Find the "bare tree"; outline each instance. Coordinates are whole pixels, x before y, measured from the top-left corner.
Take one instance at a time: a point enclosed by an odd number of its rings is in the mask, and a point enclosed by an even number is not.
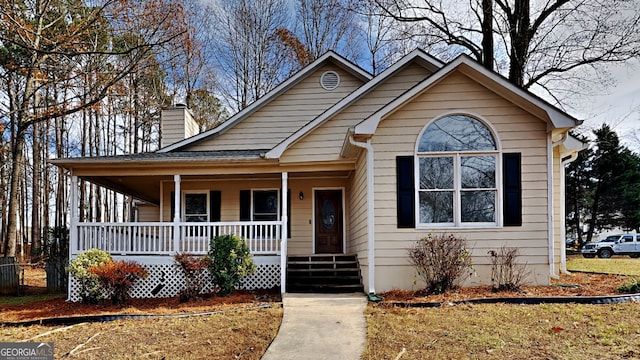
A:
[[[207,11],[214,20],[211,25],[216,37],[215,52],[214,58],[218,72],[222,75],[218,82],[222,95],[231,108],[238,111],[244,108],[279,84],[288,73],[286,53],[276,34],[277,29],[287,25],[289,18],[284,0],[264,0],[260,1],[246,0],[234,0],[216,3],[210,6]]]
[[[1,118],[9,118],[11,135],[11,167],[8,203],[8,218],[5,256],[15,256],[17,238],[19,203],[19,190],[23,177],[25,158],[25,139],[30,128],[36,124],[75,113],[96,105],[107,95],[109,89],[131,72],[155,49],[176,38],[182,31],[171,4],[162,0],[153,0],[144,2],[107,0],[90,7],[81,0],[60,2],[53,0],[23,2],[0,0],[0,44],[3,49],[0,63],[3,73],[2,96],[8,100],[0,109]],[[48,99],[48,105],[42,99],[42,92],[57,77],[49,75],[54,71],[68,73],[67,83],[73,84],[88,74],[93,75],[86,91],[67,92],[64,98]],[[105,36],[116,40],[134,32],[138,41],[132,42],[98,42],[94,39]],[[114,55],[127,60],[115,62]],[[95,68],[86,69],[89,64]]]
[[[579,80],[594,74],[580,69],[601,70],[600,65],[613,62],[624,62],[637,56],[640,52],[640,6],[639,0],[584,0],[580,1],[566,0],[554,0],[539,2],[528,0],[472,0],[468,3],[453,3],[442,0],[423,0],[418,2],[406,0],[374,0],[380,7],[385,15],[404,22],[420,22],[428,25],[430,33],[440,38],[442,43],[459,47],[461,51],[468,52],[489,69],[501,71],[504,65],[509,81],[525,89],[537,85],[553,95],[553,88],[558,81]],[[506,54],[504,61],[502,54]]]
[[[356,45],[360,40],[355,13],[349,9],[348,1],[342,0],[297,0],[298,21],[297,30],[299,39],[306,47],[314,59],[331,50],[335,51],[353,61],[358,60],[360,47]]]

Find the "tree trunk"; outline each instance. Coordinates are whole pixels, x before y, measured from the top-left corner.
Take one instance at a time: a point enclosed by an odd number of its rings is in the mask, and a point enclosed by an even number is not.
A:
[[[16,247],[18,235],[18,216],[20,209],[20,191],[23,175],[24,151],[24,139],[23,130],[20,126],[17,130],[18,135],[14,137],[14,142],[12,148],[12,167],[10,179],[9,202],[8,211],[7,240],[5,246],[5,257],[16,257]]]
[[[510,48],[510,57],[509,80],[512,83],[523,88],[525,69],[531,40],[530,17],[530,4],[529,0],[516,0],[514,6],[514,10],[509,20],[510,26],[510,35],[511,39]]]
[[[493,70],[494,56],[493,26],[493,0],[482,0],[483,18],[481,26],[482,30],[482,62],[484,67],[490,70]]]
[[[41,154],[41,142],[40,125],[42,124],[35,123],[33,126],[33,137],[32,152],[33,160],[32,189],[31,234],[31,247],[30,254],[32,262],[37,262],[41,254],[41,218],[40,203],[42,199],[41,192],[42,188],[41,171],[42,173]]]
[[[0,221],[0,253],[4,253],[5,241],[5,237],[7,226],[7,205],[6,192],[5,190],[7,185],[5,181],[6,177],[5,166],[0,166],[0,208],[1,212]],[[5,165],[8,163],[3,163]],[[3,159],[4,161],[4,154]]]
[[[586,242],[591,242],[593,237],[593,233],[596,225],[597,225],[597,219],[598,213],[599,201],[601,190],[600,181],[598,180],[594,194],[593,199],[593,203],[591,209],[591,217],[589,220],[589,229],[588,229]]]

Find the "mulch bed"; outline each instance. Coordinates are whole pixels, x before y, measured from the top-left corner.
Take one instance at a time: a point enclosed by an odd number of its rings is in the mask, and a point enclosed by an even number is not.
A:
[[[237,291],[226,297],[211,296],[207,298],[181,303],[177,297],[167,298],[141,299],[130,299],[126,305],[122,306],[112,305],[108,299],[98,304],[84,304],[76,302],[67,302],[64,297],[18,305],[0,305],[0,322],[13,322],[47,318],[92,315],[135,314],[175,314],[196,313],[252,307],[260,304],[280,301],[280,296],[278,292],[270,291],[251,292],[247,291]]]
[[[411,303],[436,302],[445,303],[482,298],[529,297],[552,297],[575,296],[600,296],[623,295],[615,290],[622,285],[627,284],[632,277],[623,275],[598,274],[574,272],[570,275],[561,275],[560,280],[552,280],[552,286],[523,286],[520,292],[503,291],[493,292],[490,286],[485,286],[462,288],[439,295],[424,295],[422,290],[414,291],[394,290],[380,294],[383,298],[382,304],[389,303],[404,302]]]
[[[114,306],[108,300],[95,305],[67,302],[64,297],[18,305],[0,305],[0,322],[13,322],[46,318],[91,315],[132,314],[170,314],[193,313],[234,309],[254,306],[261,303],[282,301],[278,290],[270,291],[237,291],[226,297],[213,296],[195,301],[180,303],[177,297],[156,299],[130,299],[126,306]],[[553,286],[524,286],[520,292],[493,292],[489,286],[462,288],[439,295],[425,295],[420,291],[394,290],[380,294],[383,298],[382,303],[407,302],[405,303],[438,302],[444,303],[481,298],[518,297],[586,296],[621,295],[615,290],[630,280],[630,276],[584,273],[575,272],[570,275],[562,275],[560,280],[552,280]],[[26,286],[27,294],[43,293],[46,289],[39,286]],[[38,271],[34,270],[31,276],[38,278]],[[35,285],[43,285],[39,281]]]
[[[0,305],[0,322],[14,322],[48,318],[93,315],[136,314],[175,314],[196,313],[252,307],[264,303],[281,302],[279,289],[275,290],[255,291],[235,291],[231,295],[223,297],[213,296],[205,296],[201,299],[188,302],[180,303],[178,297],[166,298],[138,299],[130,299],[126,305],[122,306],[112,305],[109,300],[105,300],[98,304],[84,304],[77,302],[67,302],[64,293],[58,298],[15,305]],[[46,293],[46,276],[43,269],[36,267],[24,267],[25,286],[23,287],[24,295],[37,295]]]

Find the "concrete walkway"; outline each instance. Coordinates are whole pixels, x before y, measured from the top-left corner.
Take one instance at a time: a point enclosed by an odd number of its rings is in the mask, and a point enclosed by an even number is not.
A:
[[[359,359],[364,348],[366,340],[366,323],[364,312],[368,300],[364,294],[284,294],[283,299],[284,315],[278,334],[262,358],[264,360],[308,359],[329,360],[333,359],[348,360],[355,360]]]

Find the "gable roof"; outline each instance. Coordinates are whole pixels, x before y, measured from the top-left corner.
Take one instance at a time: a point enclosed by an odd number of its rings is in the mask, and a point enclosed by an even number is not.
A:
[[[382,119],[395,111],[413,98],[418,96],[452,72],[457,70],[469,77],[537,117],[544,120],[548,120],[548,128],[573,128],[583,122],[569,115],[537,96],[512,84],[505,78],[497,73],[490,71],[467,55],[463,54],[459,56],[430,77],[415,86],[383,107],[354,127],[353,131],[354,135],[373,135]]]
[[[329,51],[316,60],[299,71],[293,76],[283,82],[275,88],[234,115],[218,127],[170,145],[157,151],[161,153],[171,152],[210,137],[214,137],[224,132],[250,116],[270,102],[306,78],[323,65],[330,62],[358,78],[364,81],[368,81],[373,77],[368,72],[332,51]]]
[[[416,49],[402,58],[370,81],[347,96],[307,124],[301,128],[265,154],[265,158],[270,159],[275,159],[280,157],[287,148],[295,143],[310,132],[371,91],[378,85],[404,68],[409,64],[414,61],[422,62],[424,66],[435,72],[442,67],[444,63],[420,49]]]

